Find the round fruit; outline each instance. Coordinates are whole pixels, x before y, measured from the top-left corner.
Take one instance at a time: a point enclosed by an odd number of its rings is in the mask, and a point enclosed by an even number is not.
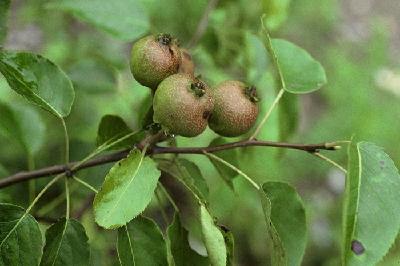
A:
[[[199,135],[206,129],[209,116],[213,108],[213,101],[211,97],[209,87],[203,82],[197,78],[194,78],[188,74],[179,73],[170,76],[161,82],[155,93],[153,101],[154,115],[154,122],[159,123],[166,129],[168,133],[189,137],[193,137]]]
[[[185,73],[191,75],[193,78],[194,76],[195,66],[190,53],[187,49],[181,49],[181,63],[179,67],[179,73]]]
[[[249,131],[249,130],[255,123],[259,110],[257,104],[258,100],[255,87],[251,86],[250,87],[239,81],[225,81],[220,84],[214,89],[212,90],[214,102],[214,109],[209,121],[209,126],[213,131],[222,136],[231,137],[239,136]]]
[[[179,66],[181,62],[181,56],[177,41],[168,34],[160,34],[156,36],[152,35],[142,38],[132,45],[130,66],[133,76],[139,83],[152,89],[156,89],[159,83],[167,77],[178,72]]]

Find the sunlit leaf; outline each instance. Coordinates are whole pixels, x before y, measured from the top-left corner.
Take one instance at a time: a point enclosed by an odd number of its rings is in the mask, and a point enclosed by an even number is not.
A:
[[[150,202],[155,190],[160,173],[152,159],[144,156],[145,154],[135,149],[129,154],[127,158],[120,161],[113,166],[107,175],[100,191],[95,197],[94,204],[94,209],[95,219],[98,224],[105,228],[117,228],[123,226],[145,210],[146,207]]]
[[[388,155],[379,147],[372,143],[366,142],[353,143],[350,145],[349,154],[349,165],[346,183],[343,217],[343,250],[342,259],[343,265],[364,265],[362,266],[374,265],[381,260],[395,240],[400,228],[400,207],[399,203],[400,193],[400,176],[398,170]]]
[[[89,265],[90,253],[88,242],[88,238],[86,235],[84,227],[76,220],[62,218],[46,230],[46,244],[43,250],[43,254],[40,265],[42,266],[53,265],[57,265],[84,266]]]
[[[188,241],[188,232],[181,224],[180,219],[178,214],[175,214],[173,222],[168,228],[167,232],[170,251],[174,262],[175,266],[184,266],[189,265],[198,266],[209,265],[208,259],[200,255],[193,250],[191,248]]]
[[[267,182],[261,187],[260,194],[261,200],[263,207],[268,230],[268,234],[272,244],[271,260],[272,265],[283,266],[295,266],[300,265],[303,257],[306,245],[306,223],[305,210],[301,199],[294,188],[285,183],[279,182]]]
[[[286,91],[293,93],[299,94],[312,92],[321,88],[327,81],[325,71],[319,62],[312,58],[311,55],[301,48],[290,42],[280,39],[272,39],[272,45],[277,57],[278,63],[283,75],[284,81],[286,85]]]
[[[207,250],[208,256],[212,266],[227,266],[227,249],[225,243],[224,237],[219,228],[215,224],[213,218],[205,207],[201,205],[200,210],[200,217],[202,237]]]
[[[9,204],[1,203],[0,204],[0,265],[38,265],[42,254],[42,236],[37,222],[32,216],[28,214],[24,216],[25,210],[21,207]]]
[[[74,99],[74,90],[71,81],[59,67],[47,59],[39,55],[22,52],[21,53],[5,51],[0,51],[0,72],[3,74],[11,88],[31,102],[48,111],[58,117],[66,117],[70,112]]]
[[[89,1],[71,0],[62,0],[50,4],[49,7],[66,11],[71,13],[78,18],[119,39],[127,41],[136,39],[150,30],[149,19],[146,11],[139,0],[127,0],[111,1],[93,0]]]
[[[121,266],[141,265],[145,266],[168,265],[167,258],[167,247],[161,231],[155,222],[148,218],[141,216],[139,216],[125,226],[118,229],[118,235],[117,248],[119,261]]]
[[[264,11],[266,15],[264,20],[266,24],[269,29],[273,30],[279,27],[287,18],[289,6],[291,1],[289,0],[262,0],[263,10]]]

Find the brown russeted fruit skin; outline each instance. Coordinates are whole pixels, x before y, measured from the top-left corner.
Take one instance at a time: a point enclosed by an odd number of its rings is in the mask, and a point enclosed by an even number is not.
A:
[[[213,131],[222,136],[231,137],[239,136],[249,131],[254,124],[256,120],[259,110],[257,103],[256,104],[257,99],[255,95],[250,95],[245,91],[250,88],[240,81],[224,81],[216,87],[212,89],[212,93],[214,101],[214,108],[209,120],[209,126]],[[254,94],[256,88],[252,87]]]
[[[160,123],[165,130],[169,133],[189,137],[193,137],[199,135],[206,129],[208,118],[213,108],[213,101],[211,96],[209,87],[203,82],[187,74],[178,73],[170,76],[160,83],[155,93],[153,101],[154,115],[154,122]],[[197,89],[200,85],[200,90]]]
[[[181,64],[180,64],[178,72],[181,73],[185,73],[191,75],[193,78],[195,74],[195,65],[191,55],[189,51],[188,50],[183,48],[183,49],[179,50],[181,51]]]
[[[181,55],[180,50],[175,40],[169,34],[161,34],[156,36],[152,35],[143,38],[134,43],[131,50],[130,67],[133,76],[139,83],[152,89],[156,89],[159,83],[167,77],[178,72],[179,66],[181,62]]]

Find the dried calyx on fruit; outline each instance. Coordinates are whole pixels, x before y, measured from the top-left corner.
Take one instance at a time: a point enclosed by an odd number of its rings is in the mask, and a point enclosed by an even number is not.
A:
[[[164,129],[170,134],[174,134],[189,137],[193,137],[202,133],[207,128],[207,120],[213,108],[213,101],[211,96],[209,87],[204,82],[197,78],[193,78],[191,75],[178,73],[170,76],[161,82],[156,91],[153,99],[154,117],[154,121],[161,124]]]
[[[257,103],[259,100],[257,96],[257,92],[255,86],[247,86],[243,83],[239,81],[224,81],[212,90],[214,102],[214,108],[209,120],[209,126],[213,131],[222,136],[231,137],[239,136],[249,131],[255,122],[259,111]]]
[[[139,83],[152,89],[156,89],[159,83],[170,75],[177,73],[181,62],[181,54],[177,40],[173,38],[168,34],[160,34],[156,36],[152,35],[143,38],[134,43],[131,50],[130,67],[133,76]]]

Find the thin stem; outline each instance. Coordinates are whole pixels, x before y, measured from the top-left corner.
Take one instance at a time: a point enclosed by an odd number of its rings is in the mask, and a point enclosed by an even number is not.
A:
[[[204,152],[205,155],[213,159],[222,163],[238,173],[239,174],[243,176],[250,184],[258,190],[260,189],[260,186],[253,180],[247,175],[239,169],[233,165],[219,157],[211,153]]]
[[[69,163],[69,153],[70,155],[69,148],[70,150],[69,143],[69,137],[67,127],[64,118],[60,118],[62,123],[64,133],[65,145],[65,162],[68,163]]]
[[[344,173],[347,174],[347,170],[343,167],[334,161],[327,157],[321,154],[322,153],[314,152],[316,153],[312,153],[312,154],[321,159],[331,164],[339,169]]]
[[[175,202],[164,186],[163,186],[160,181],[158,184],[160,188],[163,192],[164,194],[171,204],[176,212],[179,212],[179,208],[177,206]]]
[[[84,181],[76,176],[73,176],[73,179],[90,190],[97,194],[98,192],[98,190],[96,189],[88,183]]]
[[[150,147],[147,153],[148,155],[165,154],[203,154],[205,152],[210,153],[237,148],[254,146],[283,148],[301,150],[310,153],[318,152],[320,150],[336,150],[340,147],[335,142],[331,143],[309,144],[288,143],[267,141],[251,140],[245,140],[216,146],[204,147],[184,147],[180,148],[176,147],[160,147],[156,146]],[[80,161],[71,163],[67,165],[56,165],[33,171],[24,172],[20,172],[6,178],[0,179],[0,188],[9,186],[32,179],[44,177],[67,172],[69,171],[74,173],[80,170],[96,166],[118,161],[126,157],[129,153],[130,149],[114,152],[100,157],[92,159],[85,158],[83,163]],[[143,149],[137,146],[138,149]]]
[[[264,117],[257,127],[255,131],[249,139],[250,140],[252,140],[256,138],[260,132],[270,116],[277,105],[282,97],[285,91],[284,89],[281,89]]]
[[[69,184],[69,180],[67,176],[65,176],[65,186],[66,202],[66,219],[69,219],[70,217],[70,197]]]
[[[0,249],[2,249],[2,247],[5,242],[17,228],[19,225],[24,219],[32,209],[38,201],[49,188],[60,179],[65,175],[63,174],[59,174],[61,175],[58,175],[49,182],[38,194],[32,202],[25,211],[25,212],[19,219],[12,229],[9,232],[3,239],[0,243]]]
[[[158,205],[164,221],[167,226],[169,224],[168,217],[164,209],[164,206],[162,205],[162,201],[158,191],[156,190],[155,194]]]

